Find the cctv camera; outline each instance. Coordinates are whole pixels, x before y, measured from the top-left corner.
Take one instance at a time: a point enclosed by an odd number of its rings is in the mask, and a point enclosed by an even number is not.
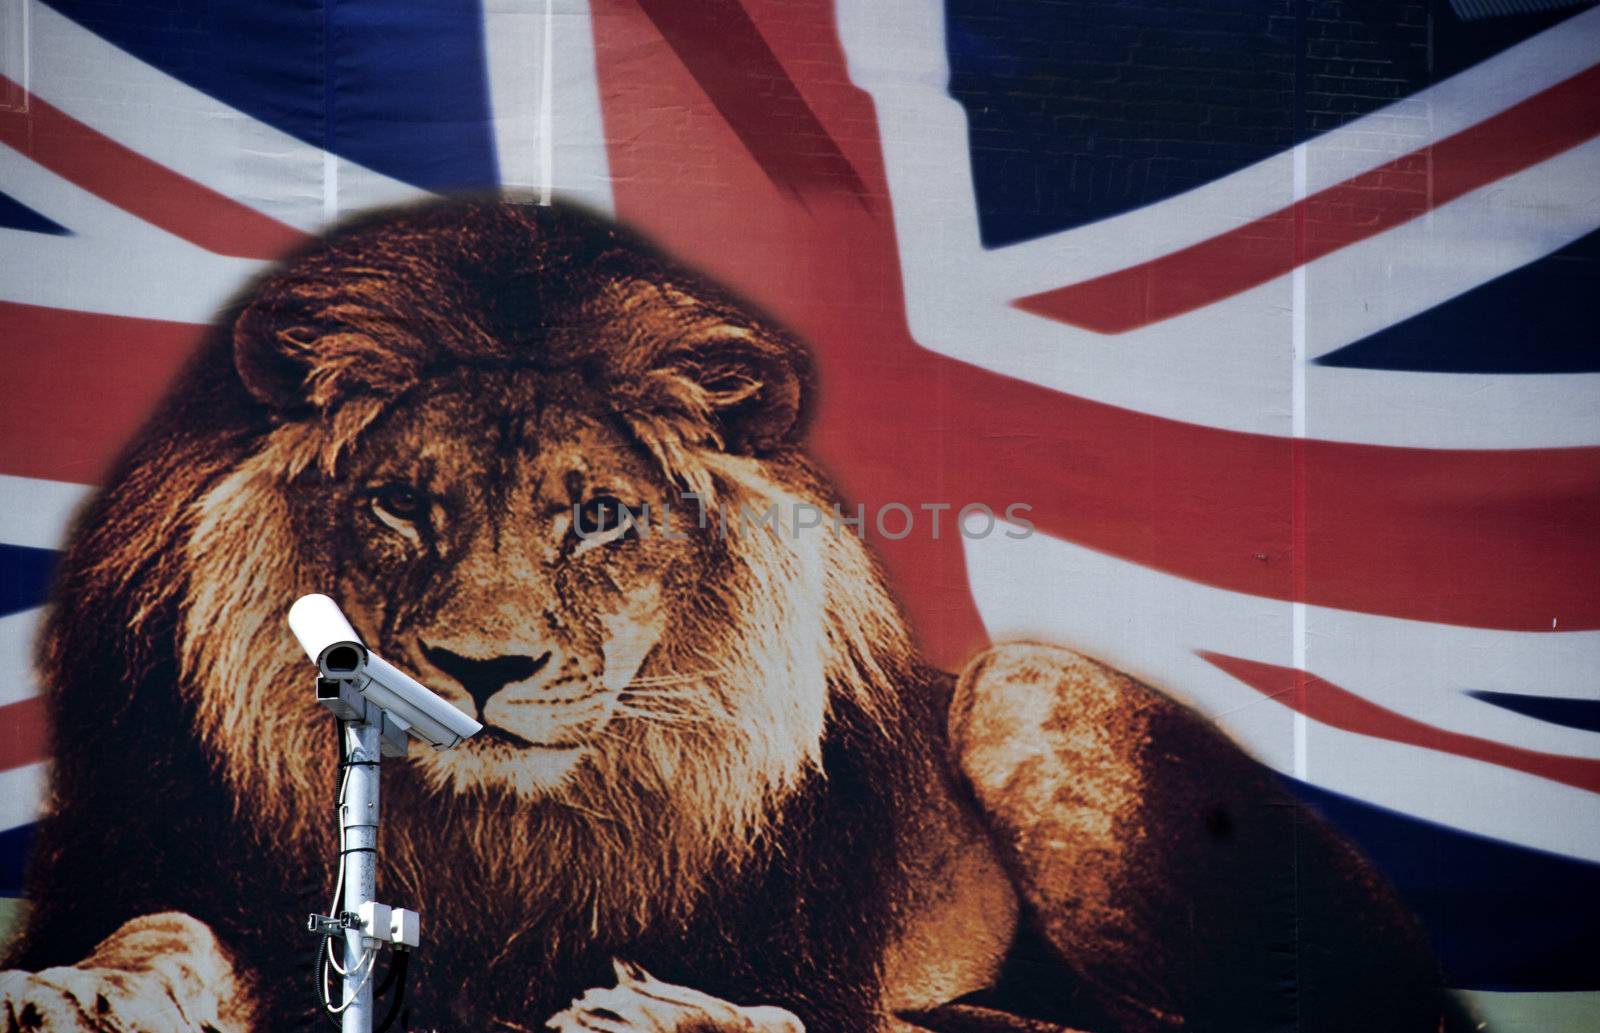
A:
[[[366,647],[333,600],[322,594],[308,594],[298,599],[287,614],[292,633],[319,669],[323,678],[352,689],[381,710],[388,720],[439,750],[451,748],[482,729],[481,725]]]

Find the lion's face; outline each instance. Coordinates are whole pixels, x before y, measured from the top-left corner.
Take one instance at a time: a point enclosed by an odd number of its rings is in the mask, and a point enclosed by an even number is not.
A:
[[[461,372],[394,410],[370,432],[340,475],[313,494],[312,511],[334,516],[339,596],[361,632],[383,653],[486,727],[457,754],[424,755],[424,764],[470,769],[474,778],[534,787],[559,785],[587,752],[607,748],[607,728],[621,716],[648,711],[651,692],[636,682],[677,614],[692,608],[710,550],[698,524],[699,509],[670,493],[659,468],[609,415],[605,401],[574,379],[538,378],[525,371]]]

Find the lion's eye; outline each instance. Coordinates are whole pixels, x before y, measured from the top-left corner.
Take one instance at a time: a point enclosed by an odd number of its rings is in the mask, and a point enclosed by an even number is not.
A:
[[[425,494],[412,486],[403,484],[393,484],[383,486],[373,491],[370,496],[373,507],[381,515],[386,515],[405,522],[417,522],[425,516],[428,508],[428,500]]]
[[[635,531],[636,519],[631,510],[616,497],[608,495],[598,495],[574,507],[572,534],[585,541],[603,538],[608,540],[623,537]]]

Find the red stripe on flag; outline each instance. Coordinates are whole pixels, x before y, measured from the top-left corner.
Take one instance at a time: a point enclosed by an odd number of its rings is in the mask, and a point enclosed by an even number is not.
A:
[[[1306,671],[1202,651],[1197,654],[1213,665],[1267,696],[1322,724],[1363,735],[1482,761],[1594,792],[1600,792],[1600,760],[1545,753],[1432,726],[1385,708]]]
[[[43,698],[37,696],[0,707],[0,751],[0,771],[5,771],[47,759],[49,755],[49,720]]]
[[[940,485],[946,501],[985,502],[998,513],[1014,501],[1033,505],[1029,518],[1050,535],[1194,581],[1242,593],[1417,620],[1528,631],[1600,628],[1600,448],[1458,451],[1399,448],[1248,434],[1182,423],[1066,395],[923,353],[888,372],[842,352],[828,356],[824,369],[825,409],[849,427],[847,470],[889,455],[898,469],[856,498],[918,504]]]
[[[115,316],[0,302],[0,367],[5,369],[5,387],[0,412],[0,473],[82,483],[95,483],[116,454],[120,452],[169,380],[194,347],[205,328],[191,324]]]
[[[995,377],[968,373],[958,407],[989,435],[1033,437],[1029,450],[986,448],[983,438],[955,444],[944,456],[978,499],[1039,501],[1036,521],[1049,533],[1132,561],[1232,591],[1418,620],[1523,630],[1600,627],[1600,596],[1591,588],[1600,569],[1600,449],[1449,451],[1398,448],[1242,434],[1151,417]]]
[[[1600,68],[1599,64],[1458,133],[1311,196],[1291,206],[1180,251],[1086,281],[1017,299],[1011,304],[1030,313],[1102,333],[1122,333],[1192,311],[1285,275],[1296,267],[1385,231],[1497,180],[1548,159],[1600,133]]]
[[[130,213],[193,244],[220,255],[254,259],[273,259],[308,240],[303,233],[147,158],[25,91],[2,75],[0,81],[27,98],[26,113],[0,113],[0,140],[63,178]]]
[[[674,0],[637,0],[641,7],[761,168],[778,187],[798,193],[810,190],[838,189],[861,198],[866,193],[861,179],[813,111],[738,0],[697,0],[692,4]]]

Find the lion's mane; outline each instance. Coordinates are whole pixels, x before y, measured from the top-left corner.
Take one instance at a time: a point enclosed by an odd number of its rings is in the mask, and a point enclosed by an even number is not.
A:
[[[797,447],[811,384],[804,350],[748,307],[616,227],[579,210],[493,200],[438,202],[352,221],[268,273],[234,304],[81,519],[71,540],[41,656],[57,709],[75,708],[97,690],[110,727],[149,741],[157,778],[208,780],[218,788],[208,810],[290,865],[325,869],[331,860],[332,729],[309,697],[308,668],[288,637],[283,614],[296,595],[324,587],[320,531],[295,504],[306,479],[331,476],[384,413],[452,369],[464,367],[576,371],[615,400],[615,413],[673,483],[726,507],[834,506],[834,496]],[[744,533],[725,536],[729,576],[710,582],[691,612],[679,614],[656,673],[695,672],[704,721],[690,730],[637,730],[625,750],[602,754],[558,800],[429,778],[407,765],[386,777],[385,865],[397,895],[419,899],[445,862],[474,892],[432,898],[433,928],[498,931],[511,942],[542,915],[543,950],[632,937],[666,921],[685,929],[696,901],[714,890],[738,899],[740,872],[767,872],[786,884],[828,876],[830,862],[805,858],[805,841],[844,806],[851,822],[896,826],[895,814],[932,777],[938,749],[924,711],[908,706],[901,689],[922,677],[902,619],[874,562],[856,537],[823,532],[805,535]],[[120,798],[99,761],[58,730],[57,807],[62,813]],[[68,894],[83,842],[63,833],[40,851],[36,894]],[[894,844],[863,831],[860,863],[893,865]],[[831,780],[850,802],[818,802]],[[854,917],[864,958],[873,935]]]

